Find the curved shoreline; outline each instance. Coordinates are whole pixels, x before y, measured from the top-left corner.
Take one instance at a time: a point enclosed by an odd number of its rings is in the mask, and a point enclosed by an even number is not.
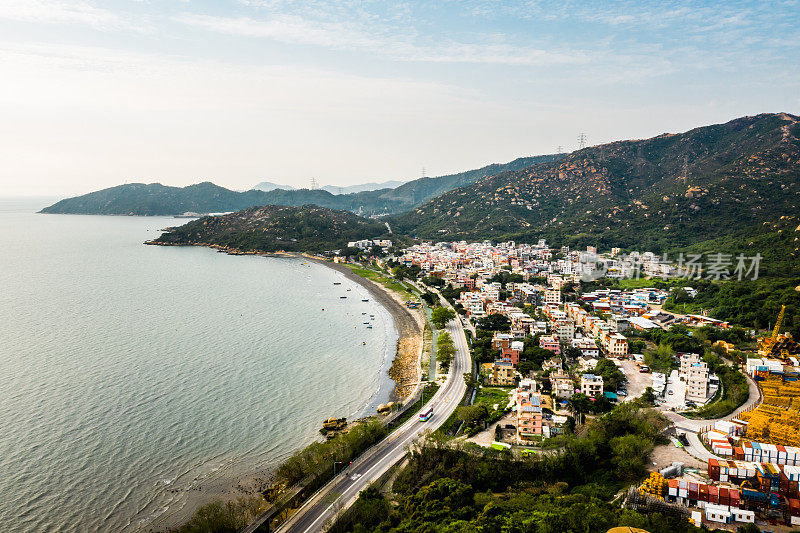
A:
[[[403,298],[398,294],[369,279],[359,276],[344,264],[331,262],[314,256],[302,255],[303,258],[311,260],[341,273],[350,280],[366,288],[381,306],[388,310],[392,317],[399,334],[396,351],[390,371],[390,376],[396,383],[395,391],[392,395],[393,400],[402,400],[410,396],[416,383],[421,380],[420,358],[422,347],[422,337],[424,325],[424,320],[419,313],[413,313],[404,305]]]
[[[398,335],[397,343],[388,376],[394,383],[389,398],[394,401],[402,400],[411,394],[421,375],[420,358],[422,346],[423,317],[414,315],[406,306],[403,298],[398,294],[375,282],[357,275],[345,265],[331,262],[322,258],[305,254],[287,252],[248,254],[268,257],[311,261],[339,272],[349,280],[365,288],[374,300],[390,314]],[[151,532],[165,532],[182,525],[203,505],[216,500],[228,501],[238,498],[257,495],[264,487],[278,463],[268,470],[256,468],[251,471],[235,474],[228,478],[221,474],[211,485],[190,493],[190,497],[172,512],[159,516],[152,521],[142,525],[144,530]],[[128,526],[137,529],[135,523]],[[212,498],[204,497],[213,494]]]

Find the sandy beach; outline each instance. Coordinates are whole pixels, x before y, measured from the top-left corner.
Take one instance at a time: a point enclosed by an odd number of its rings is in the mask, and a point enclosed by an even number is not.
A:
[[[315,257],[304,256],[317,262],[342,273],[351,280],[367,288],[376,300],[391,313],[399,333],[397,352],[389,373],[390,377],[397,383],[394,396],[396,400],[401,401],[408,397],[412,393],[416,383],[420,381],[420,367],[419,360],[422,348],[422,337],[424,326],[424,318],[419,310],[411,310],[406,307],[404,298],[399,294],[375,282],[357,275],[346,265],[323,260]]]
[[[407,309],[403,296],[371,280],[360,277],[344,264],[337,264],[319,257],[302,254],[281,253],[259,254],[276,257],[295,257],[313,261],[340,272],[350,280],[366,288],[375,300],[390,312],[399,334],[397,351],[388,375],[396,384],[392,397],[394,401],[402,401],[413,393],[414,388],[420,380],[420,359],[422,348],[422,337],[424,326],[424,318],[420,311]],[[248,471],[239,470],[234,472],[220,470],[218,475],[212,475],[199,482],[195,488],[186,493],[180,504],[144,527],[145,532],[164,533],[185,523],[200,506],[216,500],[225,501],[258,495],[268,484],[273,472],[272,467]]]

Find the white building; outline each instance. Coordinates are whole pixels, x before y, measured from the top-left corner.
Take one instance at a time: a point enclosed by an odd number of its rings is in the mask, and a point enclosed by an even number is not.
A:
[[[588,396],[592,397],[603,394],[603,387],[604,385],[602,376],[598,376],[593,374],[582,374],[581,381],[580,392]]]

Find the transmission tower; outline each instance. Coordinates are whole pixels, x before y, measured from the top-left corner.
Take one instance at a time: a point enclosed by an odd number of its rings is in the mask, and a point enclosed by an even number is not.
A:
[[[318,187],[318,183],[316,178],[314,177],[313,176],[310,180],[310,189],[312,190],[316,190]]]
[[[585,133],[581,132],[578,137],[579,149],[582,149],[586,147],[587,143],[587,136]]]
[[[424,178],[426,177],[426,170],[424,166],[423,165],[421,172],[421,177]]]
[[[558,145],[557,148],[557,154],[559,155],[563,154],[563,147],[560,145]]]

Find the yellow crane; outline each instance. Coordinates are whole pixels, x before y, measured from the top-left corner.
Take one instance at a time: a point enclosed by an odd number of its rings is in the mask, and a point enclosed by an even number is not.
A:
[[[771,335],[763,339],[759,351],[759,355],[766,357],[770,356],[771,353],[774,346],[777,341],[780,329],[782,325],[786,306],[782,305],[774,328]]]

